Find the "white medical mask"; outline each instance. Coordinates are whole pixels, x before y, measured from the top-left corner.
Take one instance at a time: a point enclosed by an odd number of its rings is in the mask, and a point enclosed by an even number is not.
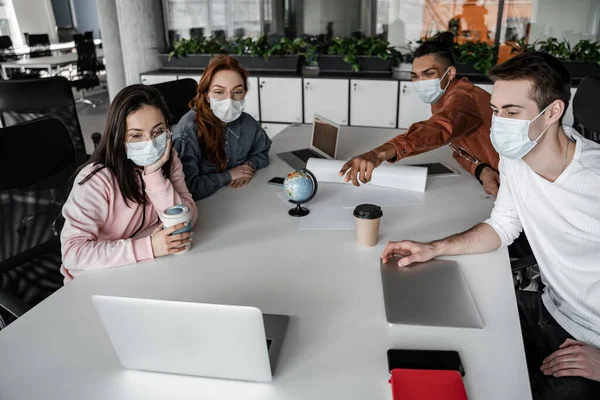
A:
[[[210,105],[211,109],[216,116],[225,123],[229,123],[236,120],[240,117],[245,106],[245,100],[234,100],[229,98],[222,100],[217,100],[211,97],[210,100]]]
[[[444,89],[441,88],[441,80],[445,77],[449,70],[449,67],[444,74],[441,79],[439,78],[425,80],[421,80],[413,82],[416,91],[419,97],[424,103],[431,104],[437,102],[445,92],[450,82],[450,80]]]
[[[490,138],[493,146],[499,154],[511,159],[521,159],[532,150],[550,126],[549,124],[535,140],[529,139],[529,125],[547,110],[548,106],[535,117],[531,120],[522,120],[493,116],[492,120],[491,133]]]
[[[126,143],[127,151],[127,158],[132,160],[137,165],[143,167],[152,165],[160,159],[165,152],[166,149],[169,132],[165,132],[151,140],[139,143],[131,144],[133,143]]]

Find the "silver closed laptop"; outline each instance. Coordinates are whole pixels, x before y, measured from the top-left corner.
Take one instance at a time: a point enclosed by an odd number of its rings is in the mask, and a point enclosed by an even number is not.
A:
[[[385,264],[381,260],[381,273],[386,314],[388,322],[392,324],[469,328],[483,328],[483,323],[463,274],[459,265],[455,261],[441,260],[435,260],[402,268],[397,267],[398,258],[394,257]]]

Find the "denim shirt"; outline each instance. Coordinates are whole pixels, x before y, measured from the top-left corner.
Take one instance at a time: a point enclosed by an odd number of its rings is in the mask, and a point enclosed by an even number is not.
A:
[[[227,185],[231,182],[231,176],[228,170],[248,162],[257,170],[266,167],[269,163],[268,153],[271,145],[270,139],[257,121],[248,114],[244,113],[237,119],[226,126],[225,151],[227,159],[227,167],[225,171],[219,173],[215,164],[202,154],[198,136],[198,128],[196,120],[196,114],[193,109],[186,113],[172,130],[173,134],[173,146],[177,152],[182,163],[188,189],[196,201],[207,197],[213,194],[220,188]]]

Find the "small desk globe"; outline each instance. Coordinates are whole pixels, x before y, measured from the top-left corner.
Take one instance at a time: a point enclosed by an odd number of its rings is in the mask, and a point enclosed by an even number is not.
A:
[[[290,203],[298,205],[294,208],[289,210],[289,216],[302,217],[307,215],[311,212],[300,205],[307,203],[312,200],[316,194],[318,187],[317,180],[313,173],[306,169],[302,169],[289,173],[283,183],[284,190],[288,197]]]

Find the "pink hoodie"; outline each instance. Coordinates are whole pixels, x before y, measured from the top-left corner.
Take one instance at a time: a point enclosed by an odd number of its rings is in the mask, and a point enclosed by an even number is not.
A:
[[[82,185],[77,184],[96,167],[91,165],[84,168],[75,179],[73,188],[63,208],[62,214],[66,220],[61,235],[61,242],[63,265],[60,272],[65,276],[65,284],[84,271],[115,267],[135,263],[139,261],[154,258],[150,236],[134,239],[130,238],[139,228],[143,218],[143,206],[130,202],[126,205],[114,176],[108,169],[104,168]],[[145,183],[146,193],[150,201],[146,208],[146,215],[141,231],[158,223],[158,212],[177,204],[182,204],[188,207],[192,214],[192,225],[197,219],[197,209],[185,182],[181,163],[174,150],[170,160],[172,160],[171,179],[166,179],[160,170],[148,175],[142,175]]]

